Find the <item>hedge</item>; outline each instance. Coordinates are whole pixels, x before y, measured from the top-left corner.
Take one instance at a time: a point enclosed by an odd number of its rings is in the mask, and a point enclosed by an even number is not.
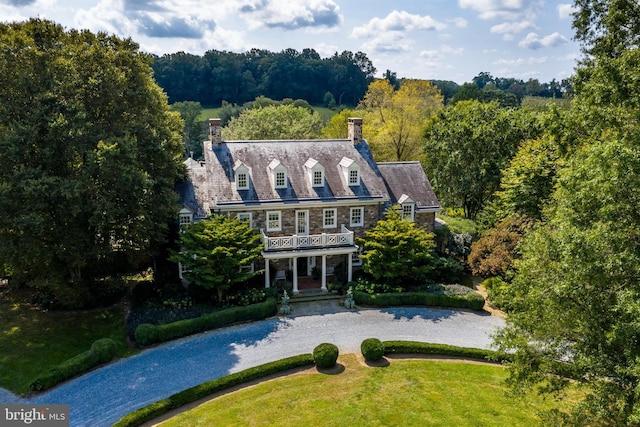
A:
[[[66,380],[83,373],[95,367],[112,360],[116,352],[117,344],[111,338],[104,338],[94,342],[90,350],[86,351],[71,358],[52,368],[46,373],[40,376],[30,383],[29,387],[31,391],[41,391],[46,390]]]
[[[277,303],[275,298],[269,297],[264,302],[240,307],[234,307],[214,312],[195,318],[182,320],[162,325],[142,324],[137,327],[135,331],[135,338],[137,343],[142,346],[147,346],[159,342],[163,342],[205,331],[217,328],[242,321],[259,320],[269,317],[277,313]]]
[[[383,344],[385,354],[419,354],[438,355],[464,357],[467,358],[500,362],[508,361],[512,360],[512,355],[492,350],[451,346],[451,345],[409,341],[384,341]]]
[[[360,291],[354,291],[353,294],[356,304],[361,305],[378,306],[382,307],[391,306],[410,306],[414,305],[465,308],[469,308],[475,310],[482,310],[485,302],[484,298],[478,292],[471,292],[465,295],[455,295],[437,294],[422,292],[382,293],[370,294]]]
[[[294,356],[247,369],[224,377],[201,384],[172,395],[168,398],[139,409],[125,416],[113,425],[116,427],[127,427],[138,426],[186,404],[191,403],[214,393],[228,389],[232,387],[270,375],[289,370],[314,365],[313,354],[303,354]]]

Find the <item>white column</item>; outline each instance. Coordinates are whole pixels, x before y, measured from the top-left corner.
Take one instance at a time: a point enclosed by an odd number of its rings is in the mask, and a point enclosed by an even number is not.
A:
[[[347,281],[350,282],[352,281],[352,272],[353,268],[352,263],[352,254],[348,253],[347,256],[348,260],[347,261],[347,275],[348,273]]]
[[[298,258],[294,257],[292,258],[293,262],[293,293],[295,294],[299,293],[298,286],[298,274],[297,263],[297,259]]]
[[[324,293],[328,291],[327,287],[326,278],[326,255],[322,255],[321,272],[321,289]]]
[[[265,259],[265,288],[269,288],[270,286],[270,275],[269,260],[267,259]]]

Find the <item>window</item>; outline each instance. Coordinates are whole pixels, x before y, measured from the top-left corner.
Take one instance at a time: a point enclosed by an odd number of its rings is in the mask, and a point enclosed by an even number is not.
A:
[[[360,245],[357,251],[352,253],[351,256],[352,262],[352,266],[361,266],[363,262],[360,256],[363,252],[363,249]]]
[[[275,175],[275,187],[277,188],[281,188],[286,187],[286,180],[285,173],[281,171],[277,171]]]
[[[359,176],[359,171],[357,170],[353,170],[353,169],[349,171],[349,185],[359,185],[360,181]]]
[[[267,231],[280,231],[281,229],[281,215],[280,211],[276,211],[274,212],[267,212]]]
[[[237,174],[237,189],[240,190],[248,189],[248,178],[246,173],[242,172]]]
[[[360,207],[356,208],[351,208],[350,211],[350,225],[353,226],[363,226],[363,212],[364,208]]]
[[[313,172],[313,179],[312,184],[314,187],[319,186],[323,186],[324,182],[323,181],[323,172],[318,170],[317,170]]]
[[[190,214],[180,214],[180,226],[181,228],[192,223],[192,215]]]
[[[244,266],[240,266],[240,272],[247,273],[254,273],[254,263],[252,262],[251,264]]]
[[[402,205],[402,218],[411,221],[415,220],[414,219],[414,209],[415,205],[411,203],[412,204],[408,203]]]
[[[324,209],[323,212],[323,228],[336,228],[337,226],[337,218],[336,209]]]
[[[270,175],[271,184],[276,188],[287,188],[287,168],[283,165],[276,159],[273,159],[268,166],[268,170]]]
[[[180,263],[179,264],[179,277],[180,279],[184,279],[184,275],[189,272],[189,269],[184,265]]]
[[[237,216],[241,221],[245,221],[248,222],[249,227],[252,227],[252,214],[247,212],[241,212],[243,213],[238,213]]]

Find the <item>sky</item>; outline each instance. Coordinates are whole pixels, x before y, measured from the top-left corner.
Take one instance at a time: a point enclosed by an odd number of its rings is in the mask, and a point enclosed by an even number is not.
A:
[[[378,77],[388,69],[403,78],[451,80],[461,84],[470,81],[481,72],[488,72],[495,77],[510,77],[525,80],[538,79],[541,83],[570,77],[580,56],[580,47],[573,39],[571,24],[572,2],[535,0],[154,0],[0,0],[0,22],[21,21],[34,17],[55,21],[68,29],[88,29],[95,32],[101,31],[132,39],[139,44],[142,51],[160,55],[181,51],[201,55],[210,50],[241,52],[256,48],[277,52],[290,48],[298,50],[313,48],[324,58],[343,51],[364,52],[376,68]]]

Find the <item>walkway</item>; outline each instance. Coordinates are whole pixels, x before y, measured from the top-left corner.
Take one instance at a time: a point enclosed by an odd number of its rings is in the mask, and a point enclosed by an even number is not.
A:
[[[490,347],[490,335],[505,323],[502,318],[476,312],[420,308],[398,308],[345,311],[336,306],[327,305],[323,310],[336,312],[304,315],[305,309],[294,307],[296,317],[274,318],[259,322],[244,324],[200,334],[146,350],[135,356],[113,363],[68,382],[33,399],[20,401],[47,404],[63,403],[70,404],[71,426],[109,426],[126,414],[189,387],[251,367],[301,353],[310,353],[318,343],[327,342],[336,344],[342,353],[359,352],[360,343],[366,338],[375,337],[384,340],[411,340],[481,348]],[[0,402],[7,402],[14,399],[0,394]],[[315,313],[322,313],[323,307],[315,306]]]

